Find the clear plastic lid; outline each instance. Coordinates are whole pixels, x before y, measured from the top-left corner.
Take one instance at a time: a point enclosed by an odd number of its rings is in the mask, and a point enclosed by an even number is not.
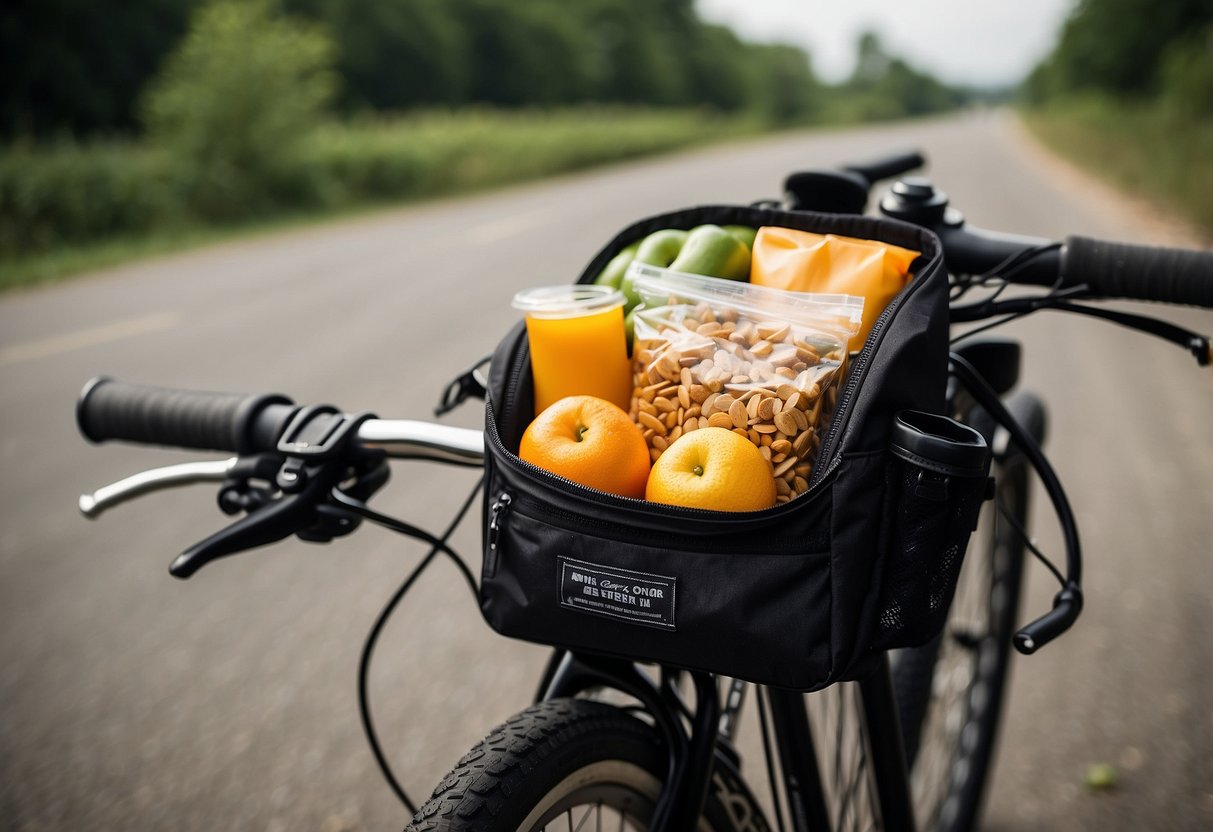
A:
[[[556,319],[580,317],[600,313],[624,305],[626,299],[620,290],[605,285],[565,285],[541,287],[520,291],[513,297],[512,306],[535,318]]]

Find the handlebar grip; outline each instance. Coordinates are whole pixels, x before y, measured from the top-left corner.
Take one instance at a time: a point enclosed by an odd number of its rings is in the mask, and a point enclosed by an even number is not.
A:
[[[290,399],[276,394],[244,394],[181,390],[117,381],[104,376],[90,381],[83,389],[77,404],[77,422],[81,433],[90,441],[123,440],[134,442],[241,453],[272,450],[295,409]]]
[[[1213,251],[1199,251],[1114,243],[1077,236],[1071,236],[1066,239],[1062,260],[1062,272],[1066,285],[1086,283],[1096,293],[1105,297],[1153,301],[1213,308]]]
[[[1043,616],[1020,629],[1013,637],[1013,644],[1020,654],[1029,655],[1068,630],[1075,622],[1081,613],[1083,605],[1083,595],[1077,583],[1070,582],[1055,596],[1052,610]]]
[[[892,178],[919,168],[925,164],[925,158],[921,153],[914,151],[904,153],[871,160],[865,163],[849,164],[845,166],[847,170],[857,173],[867,179],[869,183]]]

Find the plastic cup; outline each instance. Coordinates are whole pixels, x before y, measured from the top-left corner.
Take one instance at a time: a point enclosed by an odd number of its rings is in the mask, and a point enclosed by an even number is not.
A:
[[[625,410],[629,409],[632,389],[631,370],[626,347],[623,310],[625,301],[619,290],[599,285],[563,285],[524,290],[514,295],[513,306],[525,313],[534,383],[536,415],[561,398],[573,395],[591,395],[610,401]]]

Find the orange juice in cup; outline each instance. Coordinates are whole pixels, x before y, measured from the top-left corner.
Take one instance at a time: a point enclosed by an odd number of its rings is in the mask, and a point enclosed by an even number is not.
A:
[[[515,295],[512,305],[525,313],[534,382],[536,415],[559,399],[572,395],[591,395],[610,401],[625,410],[629,409],[632,389],[631,370],[626,347],[623,309],[625,300],[620,290],[598,285],[565,285],[524,290]]]

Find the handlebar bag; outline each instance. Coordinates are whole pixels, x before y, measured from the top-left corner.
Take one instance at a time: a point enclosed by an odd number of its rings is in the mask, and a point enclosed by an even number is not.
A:
[[[756,512],[723,512],[681,508],[607,494],[562,479],[518,458],[520,439],[534,412],[526,327],[521,322],[501,341],[492,359],[486,403],[486,459],[483,566],[479,600],[484,618],[498,633],[536,643],[705,671],[784,688],[813,690],[863,674],[876,650],[898,645],[929,640],[943,620],[926,625],[906,614],[905,595],[882,587],[882,576],[907,572],[894,532],[899,474],[890,473],[889,436],[895,413],[907,408],[941,414],[944,406],[948,356],[948,286],[939,239],[928,230],[891,220],[741,206],[701,206],[647,218],[624,229],[590,261],[577,282],[589,283],[619,250],[661,228],[689,229],[705,223],[784,227],[882,241],[923,253],[912,266],[913,278],[883,312],[857,354],[853,353],[807,492],[782,505]],[[946,513],[949,523],[965,526],[961,554],[974,518],[968,507]],[[948,574],[925,583],[945,587],[945,609],[960,561],[952,556]]]

